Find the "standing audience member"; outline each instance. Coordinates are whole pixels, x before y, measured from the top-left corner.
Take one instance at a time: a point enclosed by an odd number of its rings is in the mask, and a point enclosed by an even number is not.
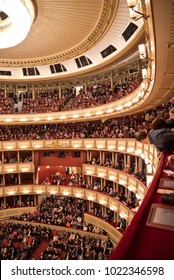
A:
[[[140,130],[139,132],[135,133],[135,138],[136,140],[146,144],[153,144],[156,148],[157,150],[161,152],[162,151],[166,152],[169,151],[174,151],[174,132],[172,132],[172,130],[168,128],[163,128],[161,129],[153,130],[150,132],[149,133],[145,130]]]

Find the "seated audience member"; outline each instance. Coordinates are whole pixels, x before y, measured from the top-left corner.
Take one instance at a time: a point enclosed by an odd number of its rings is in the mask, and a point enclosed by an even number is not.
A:
[[[163,151],[165,152],[170,151],[174,151],[174,132],[172,132],[172,130],[168,128],[163,128],[161,129],[153,130],[150,132],[148,134],[146,130],[140,130],[139,132],[135,133],[135,138],[136,140],[146,144],[153,144],[156,148],[159,151]]]

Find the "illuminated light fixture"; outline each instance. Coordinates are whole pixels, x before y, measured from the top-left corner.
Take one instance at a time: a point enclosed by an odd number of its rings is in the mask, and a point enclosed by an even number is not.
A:
[[[10,173],[14,172],[15,169],[11,168],[7,169],[7,172],[12,172]]]
[[[108,150],[112,150],[116,147],[113,145],[109,145],[108,148]]]
[[[117,148],[119,149],[117,150],[121,151],[125,150],[125,147],[121,146]]]
[[[43,193],[43,190],[37,190],[36,192],[39,194]]]
[[[57,191],[52,190],[51,189],[50,194],[54,195],[56,192]]]
[[[92,196],[88,196],[88,200],[94,200],[94,197]]]
[[[91,113],[87,113],[86,112],[85,117],[90,117],[91,115]]]
[[[120,214],[119,212],[120,218],[125,218],[126,219],[127,218],[127,214],[121,212]]]
[[[149,174],[153,174],[153,166],[151,164],[147,164],[147,173]]]
[[[33,146],[35,147],[33,148],[40,148],[42,146],[38,144],[37,144]]]
[[[61,120],[66,119],[66,116],[65,115],[61,116],[60,119],[63,119]]]
[[[94,172],[92,170],[88,170],[85,172],[89,175],[93,174]]]
[[[25,172],[29,170],[29,168],[25,167],[24,167],[20,169],[22,170],[20,171]]]
[[[53,117],[48,117],[47,120],[49,121],[53,120]]]
[[[136,103],[140,100],[138,99],[140,98],[136,97],[132,99],[132,103]]]
[[[130,107],[132,104],[132,102],[131,101],[127,102],[124,106],[125,107]]]
[[[88,144],[87,143],[86,148],[91,148],[92,146],[92,144]]]
[[[136,191],[136,187],[132,185],[129,185],[128,188],[129,191],[135,192]]]
[[[39,117],[35,117],[34,120],[35,122],[36,120],[36,122],[40,120],[40,118]]]
[[[105,200],[101,200],[100,199],[99,204],[104,204],[105,206],[106,202]]]
[[[110,208],[109,206],[110,210],[114,211],[118,209],[116,206],[110,206]]]
[[[77,115],[73,115],[74,120],[75,119],[79,117],[79,115],[75,114]]]
[[[66,196],[70,194],[69,193],[68,191],[64,191],[63,194],[64,195]]]
[[[139,149],[135,151],[136,156],[137,155],[140,155],[142,151],[142,150]]]
[[[138,92],[138,98],[142,98],[144,94],[144,92]]]
[[[138,47],[140,58],[142,60],[146,60],[153,61],[153,59],[152,59],[148,57],[147,58],[147,54],[146,45],[144,44],[139,44]]]
[[[113,181],[117,178],[113,175],[110,175],[109,178],[109,180]]]
[[[121,212],[119,215],[121,219],[125,217],[124,216]]]
[[[141,197],[137,192],[136,197],[138,199],[142,198]]]
[[[104,148],[104,145],[100,144],[96,146],[98,147],[96,148],[100,149]]]
[[[8,194],[10,195],[14,195],[15,191],[9,191]]]
[[[123,106],[121,105],[115,108],[117,109],[115,110],[119,111],[123,109]]]
[[[45,167],[48,169],[51,167],[49,166]]]
[[[142,70],[142,76],[145,80],[147,77],[147,70],[148,69],[144,68]]]
[[[139,44],[138,47],[140,58],[141,59],[145,59],[146,57],[146,49],[145,44]]]
[[[8,122],[11,122],[13,120],[9,118],[4,121]]]
[[[26,120],[26,118],[21,118],[20,120],[21,122],[25,122]]]
[[[145,157],[145,155],[143,154],[141,154],[141,158],[144,159]]]
[[[120,181],[119,179],[119,184],[125,186],[127,184],[125,180],[121,179]]]
[[[130,153],[134,152],[134,148],[132,147],[128,148],[127,147],[127,152],[131,152]]]
[[[141,93],[141,98],[144,96],[145,92],[143,90]]]
[[[75,149],[76,148],[79,148],[80,146],[81,145],[77,143],[73,145]]]
[[[80,193],[76,193],[76,197],[82,197],[82,194]]]
[[[109,109],[105,112],[110,113],[114,112],[113,111],[113,109]]]
[[[33,4],[33,1],[29,0],[0,0],[0,11],[4,13],[5,17],[5,19],[1,21],[0,22],[0,49],[8,48],[13,47],[21,43],[27,36],[36,17],[35,10],[35,8]]]
[[[99,177],[103,177],[105,174],[103,172],[99,172],[98,175]]]
[[[146,19],[150,16],[148,15],[146,15],[139,11],[138,10],[137,4],[137,0],[127,0],[127,4],[129,8],[130,18],[135,20],[136,21],[142,18]],[[140,16],[140,17],[137,18],[137,14],[141,15]]]
[[[146,165],[147,164],[149,163],[149,160],[146,156],[144,160]]]
[[[5,148],[9,150],[13,149],[13,146],[8,146]]]
[[[152,81],[148,76],[147,73],[147,69],[146,68],[142,68],[142,78],[147,80]]]
[[[144,91],[146,87],[146,83],[144,82],[142,82],[141,85],[141,89]]]
[[[102,111],[98,111],[97,113],[96,111],[96,115],[101,115],[102,113]]]
[[[29,190],[23,190],[24,195],[25,194],[29,193]]]
[[[25,145],[21,145],[22,150],[23,149],[26,149],[28,147]]]

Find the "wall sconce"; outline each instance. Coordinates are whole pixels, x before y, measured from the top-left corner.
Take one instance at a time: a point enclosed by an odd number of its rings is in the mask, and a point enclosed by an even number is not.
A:
[[[87,113],[86,112],[85,117],[90,117],[91,115],[91,113]]]
[[[48,117],[47,120],[49,121],[53,120],[53,117]]]
[[[113,181],[117,179],[116,178],[114,175],[110,175],[109,178],[109,180]]]
[[[124,108],[122,107],[124,106],[120,105],[117,107],[116,108],[117,111],[120,111]]]
[[[105,175],[105,173],[101,172],[99,172],[98,175],[100,177],[104,177]]]
[[[142,18],[146,19],[150,16],[148,15],[146,15],[139,11],[138,12],[137,4],[137,0],[127,0],[127,5],[129,8],[130,18],[136,21]],[[140,16],[140,17],[137,18],[137,14],[141,15]]]
[[[101,199],[99,202],[99,204],[105,205],[106,203],[106,201]]]
[[[147,74],[147,68],[142,68],[142,78],[147,80],[151,81],[153,80],[149,78]]]
[[[92,175],[94,173],[93,170],[88,170],[85,172],[89,175]]]
[[[146,45],[144,44],[139,44],[138,47],[140,58],[142,60],[146,60],[153,61],[153,59],[152,59],[147,56],[147,52]]]
[[[86,147],[88,149],[90,149],[92,146],[92,144],[87,144]]]
[[[80,116],[76,114],[77,115],[73,115],[73,118],[76,119]]]
[[[147,86],[146,83],[147,82],[143,82],[142,81],[141,86],[142,91],[145,91]]]
[[[127,185],[127,182],[125,180],[121,179],[120,178],[119,183],[120,185],[125,186]]]
[[[59,118],[62,120],[66,119],[66,116],[63,115]]]
[[[114,112],[113,111],[113,109],[109,109],[105,112],[110,113]]]
[[[133,147],[129,147],[128,149],[127,147],[127,152],[129,153],[133,153],[134,152],[134,148]]]
[[[108,145],[107,149],[108,147],[108,150],[112,150],[116,147],[113,145]]]
[[[36,122],[40,120],[40,118],[39,117],[35,117],[34,120],[35,122],[36,120]]]

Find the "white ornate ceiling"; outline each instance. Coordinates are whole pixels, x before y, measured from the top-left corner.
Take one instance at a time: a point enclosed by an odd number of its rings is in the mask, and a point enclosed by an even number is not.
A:
[[[23,76],[22,67],[30,67],[37,66],[41,76],[26,78],[29,80],[36,80],[50,78],[54,78],[58,76],[62,77],[76,73],[86,72],[99,65],[103,67],[110,61],[126,58],[137,50],[137,43],[143,40],[143,20],[136,21],[137,29],[128,41],[123,38],[122,34],[129,24],[134,21],[129,18],[129,12],[126,0],[48,0],[37,0],[35,3],[37,16],[26,39],[20,44],[14,47],[4,49],[0,49],[0,70],[11,70],[12,74],[11,77],[7,77],[8,80],[27,79]],[[49,66],[55,63],[63,63],[68,72],[57,75],[51,75]],[[79,70],[74,60],[81,55],[86,55],[93,63],[87,66]],[[116,48],[116,52],[103,59],[101,52],[110,45],[112,45]]]
[[[146,20],[141,19],[136,22],[130,19],[126,0],[48,0],[37,0],[37,17],[28,36],[20,45],[6,49],[0,49],[0,71],[6,70],[10,70],[12,74],[10,77],[0,76],[0,82],[8,81],[17,82],[24,81],[55,80],[82,75],[89,75],[89,73],[96,73],[102,69],[108,69],[116,65],[124,64],[132,56],[137,55],[137,47],[140,42],[144,41],[144,36],[148,40],[150,37],[151,51],[153,58],[150,71],[153,75],[149,88],[149,93],[135,106],[126,109],[125,112],[116,112],[116,116],[123,114],[133,113],[157,106],[174,95],[173,91],[174,87],[174,0],[146,0],[141,2],[150,10],[150,17]],[[125,41],[122,34],[130,22],[135,23],[138,27],[136,31],[129,40]],[[22,71],[22,67],[35,67],[39,68],[40,76],[34,77],[24,77]],[[75,62],[75,58],[84,55],[92,61],[92,64],[79,69]],[[67,71],[62,73],[51,74],[49,65],[55,63],[61,63],[66,67]],[[112,54],[103,59],[101,52],[111,43],[117,50]]]

